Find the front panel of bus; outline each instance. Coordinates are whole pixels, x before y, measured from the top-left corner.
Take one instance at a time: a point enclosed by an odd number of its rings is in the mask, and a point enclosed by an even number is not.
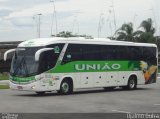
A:
[[[46,78],[51,79],[51,77],[47,76],[47,72],[48,72],[53,69],[56,65],[59,58],[61,52],[63,48],[64,44],[52,44],[54,45],[50,45],[43,47],[21,47],[17,48],[12,60],[10,74],[10,85],[11,89],[30,90],[40,91],[51,90],[48,88],[50,84],[51,85],[53,85],[53,89],[55,88],[56,90],[56,83],[53,83],[51,84],[49,80],[45,80],[48,79]],[[40,61],[35,61],[35,53],[42,48],[53,48],[53,50],[46,51],[41,54],[39,60]],[[42,80],[40,79],[45,78]]]

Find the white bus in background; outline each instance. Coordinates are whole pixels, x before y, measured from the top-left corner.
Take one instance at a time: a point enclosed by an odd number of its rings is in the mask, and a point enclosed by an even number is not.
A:
[[[141,43],[126,42],[120,41],[115,41],[103,38],[86,39],[84,38],[60,38],[56,37],[54,38],[47,38],[28,40],[20,43],[16,49],[12,49],[7,51],[4,56],[4,60],[7,60],[7,55],[10,53],[14,53],[11,65],[10,76],[10,88],[13,89],[18,90],[33,91],[39,94],[43,94],[46,92],[55,91],[55,90],[62,94],[71,94],[74,90],[82,88],[87,88],[102,87],[105,89],[112,89],[116,87],[121,87],[129,89],[136,89],[137,85],[148,84],[155,83],[157,76],[157,63],[158,53],[157,46],[153,44]]]

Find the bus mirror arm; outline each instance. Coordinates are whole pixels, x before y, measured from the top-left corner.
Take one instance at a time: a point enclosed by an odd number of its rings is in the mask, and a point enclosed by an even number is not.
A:
[[[8,54],[16,51],[16,49],[9,49],[11,50],[7,50],[4,54],[4,61],[8,60],[7,59],[7,56]]]
[[[45,48],[38,50],[35,54],[35,61],[39,61],[39,58],[41,54],[42,53],[46,51],[53,50],[55,48]]]

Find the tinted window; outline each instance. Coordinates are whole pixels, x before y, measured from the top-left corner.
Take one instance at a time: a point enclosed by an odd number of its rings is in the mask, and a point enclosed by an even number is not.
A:
[[[63,59],[63,63],[62,61],[63,64],[68,62],[75,61],[83,61],[98,60],[102,60],[101,57],[101,49],[100,49],[101,47],[97,45],[91,45],[83,44],[85,45],[81,44],[69,44]]]
[[[109,46],[105,45],[102,45],[101,48],[101,53],[100,51],[101,57],[101,59],[104,60],[115,60],[117,57],[117,46],[115,46],[109,45],[111,46],[107,45]]]
[[[117,55],[116,59],[119,60],[124,60],[129,59],[133,56],[129,53],[128,53],[129,51],[129,47],[125,46],[117,46],[116,49],[116,55]]]
[[[143,58],[146,59],[151,59],[156,58],[156,48],[148,47],[143,47]]]
[[[109,45],[102,45],[84,44],[69,44],[63,59],[63,64],[68,62],[75,61],[97,61],[114,60],[142,60],[147,57],[155,57],[156,52],[156,48],[150,48],[144,47],[146,48],[135,46],[127,46]]]
[[[75,61],[93,61],[110,60],[115,60],[116,56],[117,56],[116,53],[116,48],[114,48],[118,46],[113,46],[101,45],[85,44],[69,44],[63,59],[63,64],[68,62]]]
[[[39,67],[40,72],[43,72],[48,70],[54,67],[56,64],[60,54],[63,48],[64,44],[55,44],[47,46],[49,48],[54,48],[54,49],[49,51],[43,52],[40,58],[40,69]]]
[[[102,60],[101,47],[100,45],[80,45],[81,49],[82,59],[83,61],[98,60]]]
[[[152,47],[143,47],[143,57],[144,61],[146,61],[152,64],[157,64],[156,52],[156,48]]]

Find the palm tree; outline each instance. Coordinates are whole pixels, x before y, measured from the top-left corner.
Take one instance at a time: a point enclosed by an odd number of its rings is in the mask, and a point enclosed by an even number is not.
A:
[[[137,42],[153,43],[157,42],[156,41],[156,38],[154,37],[155,29],[153,26],[153,20],[151,18],[147,18],[149,19],[142,21],[139,28],[142,28],[144,30],[137,30],[135,33],[136,38],[135,38]]]
[[[115,35],[116,33],[116,40],[132,41],[134,41],[134,34],[133,25],[130,21],[130,23],[126,23],[121,26],[116,32]]]
[[[154,34],[155,32],[155,28],[153,26],[153,20],[151,18],[147,18],[149,19],[142,21],[142,24],[141,22],[140,27],[144,28],[144,30],[145,32]]]

